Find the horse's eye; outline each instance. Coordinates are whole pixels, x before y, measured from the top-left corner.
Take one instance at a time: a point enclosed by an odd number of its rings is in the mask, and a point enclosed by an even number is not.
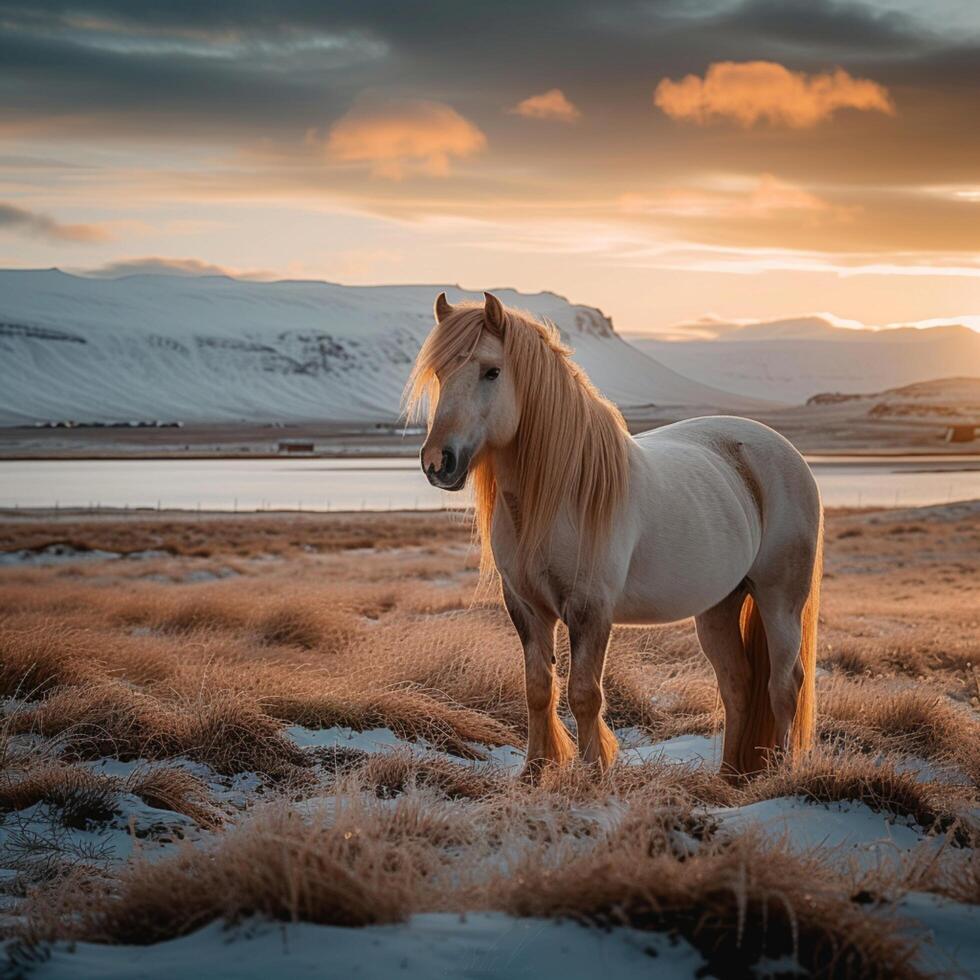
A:
[[[483,376],[485,380],[494,380],[498,377],[500,373],[500,368],[492,367],[487,370]]]

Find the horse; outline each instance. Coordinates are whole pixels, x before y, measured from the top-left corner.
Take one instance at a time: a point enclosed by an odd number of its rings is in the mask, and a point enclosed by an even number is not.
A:
[[[814,736],[816,635],[822,565],[823,515],[818,487],[805,460],[785,438],[758,421],[728,416],[696,417],[631,436],[620,411],[595,389],[554,326],[505,306],[488,292],[483,303],[450,304],[442,292],[434,304],[435,322],[416,359],[406,391],[406,406],[419,418],[427,408],[427,434],[419,459],[430,484],[454,492],[471,482],[484,570],[499,572],[504,604],[523,647],[528,731],[525,778],[538,779],[545,766],[573,760],[577,748],[559,715],[554,634],[559,620],[567,626],[570,654],[566,699],[575,720],[578,755],[602,774],[613,764],[618,750],[617,738],[604,719],[603,670],[613,624],[660,624],[693,618],[700,646],[715,672],[725,715],[722,773],[731,780],[745,779],[771,765],[774,758],[798,756],[811,745]]]

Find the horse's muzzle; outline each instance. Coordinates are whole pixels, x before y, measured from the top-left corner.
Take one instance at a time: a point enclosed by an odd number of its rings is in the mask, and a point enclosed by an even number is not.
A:
[[[440,469],[436,470],[433,463],[426,469],[423,462],[423,470],[431,485],[447,491],[458,491],[463,489],[467,478],[471,454],[466,450],[461,450],[458,454],[450,448],[443,449]]]

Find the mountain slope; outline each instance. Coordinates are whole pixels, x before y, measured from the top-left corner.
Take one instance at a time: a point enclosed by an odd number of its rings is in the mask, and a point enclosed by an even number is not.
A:
[[[91,421],[161,418],[190,421],[287,420],[386,421],[398,417],[401,394],[416,352],[432,325],[432,302],[440,286],[349,287],[320,282],[258,283],[227,278],[142,275],[110,280],[74,277],[56,270],[6,271],[0,272],[0,425],[64,418]],[[547,317],[557,324],[592,379],[606,395],[625,407],[648,404],[748,411],[758,403],[689,380],[635,350],[615,333],[609,320],[594,308],[573,305],[551,292],[528,295],[505,289],[496,292],[504,303]],[[449,286],[450,301],[482,298]]]
[[[678,372],[713,386],[754,398],[768,398],[799,404],[814,394],[831,391],[870,393],[936,378],[980,374],[980,334],[964,326],[944,326],[922,329],[908,327],[873,331],[841,328],[815,316],[742,325],[718,323],[689,325],[691,334],[709,326],[718,335],[716,340],[666,341],[631,336],[632,345]]]

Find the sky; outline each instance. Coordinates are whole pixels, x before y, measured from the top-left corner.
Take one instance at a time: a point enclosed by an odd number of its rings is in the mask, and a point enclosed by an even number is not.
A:
[[[419,283],[548,290],[603,309],[621,331],[658,332],[701,318],[759,319],[823,312],[868,326],[977,318],[980,310],[980,4],[973,0],[502,0],[484,2],[189,0],[0,0],[0,267],[51,267],[107,275],[152,270],[316,279],[355,284]]]

